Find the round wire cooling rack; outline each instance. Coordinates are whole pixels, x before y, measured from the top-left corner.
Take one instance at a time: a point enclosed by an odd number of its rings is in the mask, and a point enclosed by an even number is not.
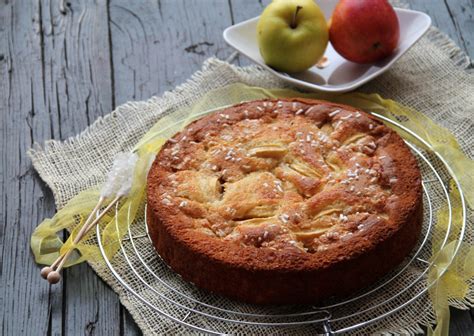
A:
[[[97,229],[97,241],[103,257],[109,269],[118,282],[131,294],[150,309],[173,322],[197,331],[212,334],[256,334],[293,333],[330,335],[343,333],[369,326],[409,306],[413,306],[411,313],[414,317],[423,309],[429,309],[426,304],[416,304],[436,282],[446,269],[439,270],[437,279],[428,278],[429,269],[436,266],[432,261],[432,240],[441,241],[440,250],[450,242],[455,241],[453,257],[449,260],[448,266],[458,251],[465,234],[466,220],[466,206],[461,187],[452,170],[443,157],[434,150],[432,146],[415,133],[397,122],[376,113],[371,114],[409,134],[425,147],[421,148],[409,141],[405,141],[417,158],[422,174],[424,213],[422,236],[413,252],[399,267],[370,287],[342,300],[331,299],[317,306],[260,306],[241,303],[201,290],[182,279],[168,267],[155,251],[148,233],[146,222],[146,204],[140,210],[142,215],[135,219],[132,226],[127,217],[125,238],[118,239],[120,247],[118,252],[111,258],[106,255],[99,226]],[[436,219],[434,214],[446,205],[448,221],[445,232],[434,230]],[[462,210],[462,223],[453,223],[453,206]],[[451,179],[456,185],[458,195],[453,195],[447,190]],[[123,227],[116,216],[117,234],[119,236],[119,227]]]

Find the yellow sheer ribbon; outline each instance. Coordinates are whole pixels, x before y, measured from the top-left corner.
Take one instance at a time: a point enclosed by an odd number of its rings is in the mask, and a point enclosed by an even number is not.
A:
[[[139,156],[132,189],[128,197],[121,202],[116,214],[112,212],[101,220],[99,224],[103,227],[102,239],[107,255],[112,257],[119,247],[118,242],[126,232],[128,223],[132,223],[145,201],[146,169],[164,142],[188,123],[207,113],[244,101],[266,98],[302,97],[327,100],[338,103],[350,105],[366,111],[373,111],[402,124],[419,135],[447,160],[465,192],[465,198],[470,207],[474,207],[474,162],[464,155],[454,135],[421,113],[402,105],[392,100],[384,99],[377,94],[349,93],[339,95],[323,93],[303,93],[287,89],[266,89],[238,84],[233,84],[209,92],[193,106],[180,109],[160,119],[144,136],[133,149]],[[51,219],[45,219],[37,228],[31,237],[31,247],[37,263],[50,265],[58,256],[73,248],[78,251],[65,266],[70,266],[84,261],[103,262],[95,238],[95,230],[79,243],[74,245],[73,239],[98,200],[99,191],[96,187],[82,192],[75,197]],[[474,247],[466,244],[461,245],[459,252],[455,256],[456,237],[462,223],[460,202],[453,202],[453,219],[454,227],[452,237],[444,248],[440,250],[441,241],[434,239],[433,243],[434,267],[430,268],[428,283],[443,276],[429,290],[437,317],[437,327],[434,331],[429,327],[431,333],[437,335],[447,334],[449,323],[449,299],[463,299],[468,293],[468,283],[474,275]],[[448,213],[446,205],[437,214],[436,230],[440,232],[447,229]],[[58,235],[64,228],[72,233],[64,245]],[[396,129],[402,136],[418,145],[422,145],[408,134]],[[451,197],[455,198],[459,196],[456,186],[452,184],[450,190]],[[445,236],[435,234],[434,237]]]

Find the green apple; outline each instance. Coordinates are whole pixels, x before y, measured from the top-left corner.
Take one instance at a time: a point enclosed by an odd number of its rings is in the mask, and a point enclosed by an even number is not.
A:
[[[291,73],[303,71],[315,65],[323,55],[328,43],[328,26],[323,13],[317,4],[312,0],[275,0],[265,8],[259,20],[257,27],[258,41],[260,52],[266,64],[279,71]]]

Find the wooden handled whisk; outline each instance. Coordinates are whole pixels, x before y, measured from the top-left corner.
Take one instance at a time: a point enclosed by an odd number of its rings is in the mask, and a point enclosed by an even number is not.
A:
[[[52,264],[41,269],[41,276],[51,284],[56,284],[61,280],[61,276],[60,272],[74,249],[74,246],[80,242],[85,237],[89,231],[97,225],[103,217],[120,199],[128,194],[131,188],[133,179],[133,175],[138,156],[134,153],[119,153],[115,159],[112,167],[108,174],[107,180],[101,190],[100,198],[94,208],[73,240],[73,247],[68,251],[57,258]],[[100,210],[106,199],[114,198],[101,212]]]

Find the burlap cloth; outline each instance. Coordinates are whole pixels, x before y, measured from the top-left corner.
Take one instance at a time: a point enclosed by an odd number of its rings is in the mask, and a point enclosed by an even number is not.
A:
[[[285,87],[284,83],[257,66],[238,67],[211,57],[204,63],[202,69],[194,74],[189,80],[172,91],[142,102],[132,102],[122,105],[105,117],[101,118],[79,135],[63,142],[51,140],[42,147],[36,145],[29,153],[34,167],[53,192],[58,209],[81,191],[102,183],[116,152],[130,150],[140,138],[159,118],[180,108],[192,105],[210,90],[234,83],[240,83],[268,88]],[[474,79],[469,68],[470,60],[454,43],[436,29],[432,27],[427,34],[387,72],[364,86],[359,90],[368,93],[376,92],[386,98],[390,98],[424,113],[456,135],[463,150],[470,158],[474,157],[473,137],[474,133]],[[190,329],[178,325],[161,316],[142,303],[119,283],[103,263],[90,263],[97,273],[119,296],[122,303],[130,312],[144,334],[191,333]],[[413,304],[393,315],[359,331],[358,334],[385,333],[413,334],[421,331],[417,323],[426,324],[434,322],[434,316],[428,296],[423,296]],[[128,281],[143,295],[166,312],[174,316],[184,318],[188,312],[177,306],[165,303],[133,276]],[[209,328],[232,333],[276,333],[276,330],[248,327],[242,329],[237,325],[229,325],[219,322],[199,321],[199,316],[190,316],[186,321]],[[121,275],[131,271],[122,255],[112,261]],[[146,260],[157,258],[147,243],[137,245]],[[474,299],[472,290],[466,301],[452,300],[449,304],[466,309]],[[239,306],[219,298],[203,299],[207,302],[229,306]],[[314,334],[314,328],[297,328],[301,334]],[[174,284],[184,291],[195,292],[182,284]],[[157,266],[156,273],[165,276],[166,270]],[[164,294],[173,295],[166,286],[162,286]],[[408,297],[420,289],[417,287],[406,293]],[[291,332],[287,328],[283,333]]]

